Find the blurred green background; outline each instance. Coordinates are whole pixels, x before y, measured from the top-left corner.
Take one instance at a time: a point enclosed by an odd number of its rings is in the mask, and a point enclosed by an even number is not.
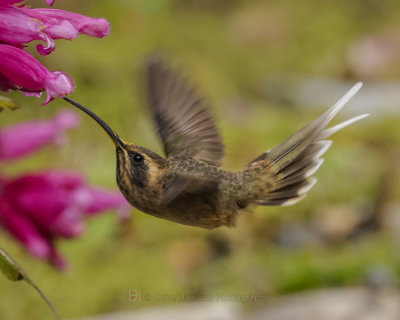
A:
[[[54,7],[88,15],[108,18],[112,26],[112,33],[102,40],[83,36],[71,42],[58,40],[56,52],[40,60],[51,70],[62,70],[70,74],[76,82],[76,90],[71,97],[92,109],[125,139],[163,153],[143,97],[143,60],[156,49],[166,52],[173,62],[188,74],[212,103],[212,114],[216,117],[227,147],[224,169],[238,170],[265,150],[275,145],[320,114],[331,105],[356,81],[365,81],[364,91],[398,81],[400,70],[400,2],[393,0],[318,1],[204,0],[105,0],[67,1],[57,0]],[[62,317],[69,318],[145,307],[162,303],[153,298],[158,294],[216,295],[267,295],[271,297],[321,287],[368,285],[380,271],[390,275],[389,282],[395,286],[400,276],[399,239],[400,183],[400,146],[399,112],[385,112],[385,94],[376,97],[376,108],[368,119],[345,129],[333,137],[334,144],[325,156],[326,161],[316,175],[319,181],[305,200],[292,207],[282,208],[260,207],[242,214],[235,229],[204,230],[175,224],[146,215],[134,209],[130,223],[121,225],[115,213],[106,214],[87,221],[88,231],[79,239],[59,241],[57,245],[70,263],[69,269],[62,273],[33,258],[5,232],[0,233],[0,243],[26,270],[49,297]],[[69,133],[69,143],[61,148],[49,147],[28,159],[1,166],[9,175],[50,167],[81,170],[91,183],[116,189],[114,147],[104,133],[88,116],[82,115],[82,125]],[[0,276],[0,319],[52,319],[51,313],[35,292],[22,283],[14,284]],[[1,112],[0,127],[28,119],[49,118],[63,108],[71,108],[60,99],[41,108],[41,100],[12,93],[11,97],[24,106],[19,110]],[[332,96],[320,96],[317,105],[308,110],[305,102],[295,102],[304,79],[331,79],[334,84],[346,84]],[[131,302],[128,294],[130,289],[151,295],[150,301]],[[36,6],[46,6],[44,1],[31,2]],[[317,96],[321,93],[316,86],[312,93]]]

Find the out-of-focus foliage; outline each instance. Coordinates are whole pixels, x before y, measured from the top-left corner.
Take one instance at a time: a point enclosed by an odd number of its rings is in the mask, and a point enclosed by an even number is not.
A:
[[[280,208],[257,208],[243,214],[236,229],[203,230],[174,224],[134,211],[130,224],[120,225],[117,216],[104,216],[89,222],[87,235],[74,241],[59,244],[70,259],[71,267],[66,273],[59,273],[48,266],[33,260],[5,233],[0,233],[0,242],[43,288],[63,318],[167,303],[157,300],[158,294],[263,294],[271,296],[318,287],[365,284],[375,278],[382,266],[392,272],[394,285],[400,275],[399,244],[400,154],[399,116],[372,116],[332,137],[334,144],[325,156],[326,160],[317,175],[319,181],[307,198],[294,207]],[[161,153],[161,148],[145,105],[142,60],[156,49],[166,51],[177,64],[199,84],[200,90],[209,96],[227,147],[224,168],[239,171],[245,164],[301,127],[335,102],[328,100],[318,113],[272,99],[266,93],[266,78],[272,74],[303,75],[366,82],[364,90],[368,90],[368,84],[397,79],[400,73],[400,60],[391,60],[382,68],[365,76],[349,57],[357,43],[366,37],[383,35],[400,27],[400,3],[392,0],[372,1],[284,1],[168,0],[60,1],[55,3],[58,8],[107,18],[112,24],[112,33],[103,40],[82,37],[73,43],[60,42],[55,52],[46,58],[47,68],[65,70],[74,78],[77,88],[72,97],[96,112],[125,139]],[[8,174],[50,166],[77,169],[87,173],[93,183],[115,188],[115,151],[109,140],[92,120],[83,116],[83,125],[73,133],[69,145],[61,149],[52,148],[29,159],[6,167]],[[1,279],[0,317],[6,319],[42,319],[51,316],[37,300],[36,295]],[[41,108],[38,100],[11,93],[11,98],[25,107],[14,112],[3,111],[0,115],[0,126],[28,119],[48,118],[67,105],[61,99]],[[129,301],[129,290],[140,290],[142,295],[149,294],[150,300]]]
[[[11,110],[15,110],[19,108],[20,106],[16,103],[7,97],[5,96],[0,95],[0,112],[5,108],[7,108]]]
[[[56,318],[59,319],[58,315],[51,303],[45,295],[41,290],[30,278],[22,268],[2,249],[0,247],[0,269],[5,277],[12,281],[19,281],[23,280],[26,282],[36,290],[51,309],[53,311]]]

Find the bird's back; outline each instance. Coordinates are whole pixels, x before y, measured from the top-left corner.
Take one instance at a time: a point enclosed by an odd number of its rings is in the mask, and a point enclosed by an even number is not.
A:
[[[223,225],[234,226],[237,212],[240,208],[239,199],[241,185],[240,180],[240,174],[223,170],[215,166],[206,164],[206,163],[187,158],[176,158],[170,160],[170,166],[169,173],[164,182],[165,200],[165,204],[160,204],[160,209],[159,216],[182,224],[198,226],[208,228],[215,228]],[[174,190],[170,191],[169,185],[175,185]]]

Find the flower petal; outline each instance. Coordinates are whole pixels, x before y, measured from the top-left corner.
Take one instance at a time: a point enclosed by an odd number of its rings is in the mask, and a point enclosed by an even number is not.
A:
[[[51,247],[50,243],[39,231],[34,224],[25,213],[20,211],[16,211],[8,202],[2,201],[0,203],[0,221],[12,235],[25,245],[28,250],[35,256],[39,258],[49,258],[51,250],[50,247]]]
[[[0,129],[0,160],[12,160],[29,155],[48,144],[58,141],[65,131],[77,126],[79,123],[79,118],[76,112],[69,110],[65,110],[58,113],[58,115],[54,118],[49,120],[33,121],[21,123]]]
[[[51,53],[51,52],[55,50],[55,44],[52,38],[51,38],[46,34],[44,33],[41,37],[47,42],[47,46],[42,45],[44,44],[39,43],[36,47],[38,51],[41,55],[47,55]]]
[[[78,174],[57,170],[26,175],[13,179],[0,176],[0,221],[6,229],[28,248],[31,253],[37,257],[49,259],[53,265],[61,269],[66,267],[66,261],[57,253],[54,243],[57,237],[64,237],[68,238],[75,237],[85,231],[84,217],[85,213],[94,213],[112,208],[128,209],[129,205],[122,196],[117,192],[95,187],[87,187],[82,177]]]
[[[24,1],[22,0],[0,0],[0,5],[9,5],[17,3]],[[56,0],[46,0],[47,4],[51,6],[52,6],[55,1]]]
[[[3,92],[7,92],[10,90],[15,90],[19,87],[16,84],[7,78],[2,74],[0,72],[0,90],[5,91]]]
[[[30,97],[35,97],[40,98],[42,96],[42,92],[33,92],[25,91],[22,89],[19,91],[24,95]]]
[[[44,24],[49,26],[54,25],[60,25],[63,21],[67,21],[77,30],[81,33],[89,35],[95,37],[99,37],[101,38],[108,35],[111,29],[109,22],[103,18],[93,18],[70,12],[62,10],[56,9],[48,9],[44,8],[32,9],[26,7],[21,9],[24,13],[33,18],[35,18],[43,22]],[[43,31],[46,32],[46,29]]]
[[[129,218],[132,208],[130,204],[126,200],[120,192],[97,187],[89,187],[88,189],[91,195],[91,200],[90,204],[86,210],[87,215],[93,215],[105,210],[117,209],[119,215],[121,219],[125,219]]]
[[[61,270],[65,269],[67,265],[66,261],[58,253],[55,248],[53,239],[47,235],[42,234],[40,230],[36,226],[26,213],[22,211],[17,211],[11,207],[9,202],[4,201],[0,201],[0,222],[7,230],[11,234],[27,248],[32,255],[40,259],[49,259],[54,266]]]
[[[67,269],[68,265],[67,261],[60,255],[54,246],[52,246],[51,249],[52,249],[50,259],[51,264],[58,269],[62,271],[66,269]]]
[[[47,25],[43,31],[44,32],[53,39],[64,39],[71,40],[78,37],[79,36],[79,32],[70,22],[66,21],[62,21],[61,23],[57,24]]]
[[[24,1],[22,0],[0,0],[0,5],[9,5],[17,3]]]
[[[77,112],[67,109],[63,110],[61,110],[53,120],[54,120],[54,124],[56,124],[57,125],[59,130],[65,130],[74,128],[79,125],[80,121],[80,118]]]
[[[85,226],[83,220],[83,213],[87,206],[87,202],[76,201],[75,195],[78,190],[83,189],[81,178],[66,172],[60,171],[53,171],[24,176],[10,181],[3,186],[3,201],[0,202],[9,203],[13,204],[28,215],[30,220],[45,234],[50,236],[73,237],[77,236],[85,230]],[[65,181],[59,181],[61,176],[65,178]],[[71,190],[70,186],[75,186]],[[77,177],[79,181],[76,181]]]
[[[38,19],[33,19],[24,13],[19,9],[12,6],[0,6],[0,41],[14,45],[19,45],[27,43],[34,40],[43,40],[48,44],[44,47],[42,44],[38,45],[38,51],[42,54],[48,54],[55,49],[54,41],[42,31],[43,27],[42,23]]]
[[[0,173],[0,190],[2,189],[3,185],[8,182],[8,179]]]
[[[82,208],[78,207],[73,207],[71,206],[65,210],[60,214],[58,218],[52,226],[52,231],[58,235],[67,238],[72,238],[78,236],[86,231],[86,226],[84,222],[83,217]]]
[[[9,45],[0,44],[0,73],[12,83],[18,85],[21,90],[26,91],[38,92],[46,90],[47,92],[47,98],[44,104],[48,103],[58,96],[64,96],[73,92],[74,88],[74,84],[71,78],[66,74],[59,71],[51,72],[25,51]]]
[[[55,71],[47,77],[44,83],[45,88],[47,93],[47,97],[45,101],[42,105],[44,105],[48,103],[56,98],[60,96],[64,96],[72,93],[75,87],[74,83],[72,79],[68,74],[59,71]]]

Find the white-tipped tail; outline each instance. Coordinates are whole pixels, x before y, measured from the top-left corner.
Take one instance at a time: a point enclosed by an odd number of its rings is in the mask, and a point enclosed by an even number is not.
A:
[[[328,150],[332,143],[330,140],[325,139],[340,130],[368,116],[368,114],[357,116],[326,129],[327,126],[335,116],[355,94],[359,91],[362,86],[361,81],[355,85],[336,103],[322,115],[318,118],[299,130],[291,136],[278,145],[251,162],[244,172],[246,173],[249,178],[248,184],[254,184],[255,188],[250,188],[250,190],[257,190],[258,193],[251,196],[253,203],[260,205],[290,205],[302,200],[317,181],[312,175],[319,169],[323,162],[322,155]]]

